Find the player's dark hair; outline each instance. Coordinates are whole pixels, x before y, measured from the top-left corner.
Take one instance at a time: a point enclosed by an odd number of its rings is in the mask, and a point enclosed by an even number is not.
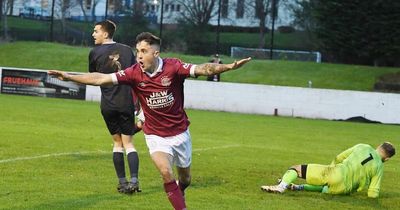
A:
[[[381,147],[385,152],[388,157],[393,157],[391,156],[395,155],[395,149],[393,145],[389,142],[384,142],[381,146]]]
[[[160,46],[161,44],[161,39],[158,37],[154,35],[149,32],[143,32],[139,34],[138,34],[135,41],[138,43],[142,41],[144,41],[150,45],[156,45]]]
[[[102,29],[103,30],[108,33],[108,38],[113,38],[113,36],[116,30],[116,25],[113,21],[109,20],[106,20],[102,21],[95,23],[95,27],[96,25],[100,25]]]

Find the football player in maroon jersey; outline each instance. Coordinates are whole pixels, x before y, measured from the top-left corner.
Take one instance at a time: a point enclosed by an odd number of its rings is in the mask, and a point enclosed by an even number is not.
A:
[[[143,125],[143,130],[148,148],[153,162],[163,178],[164,186],[168,198],[175,209],[186,209],[184,195],[184,191],[189,185],[191,181],[191,176],[190,169],[192,152],[191,139],[188,127],[189,121],[184,109],[184,99],[183,86],[185,79],[189,77],[208,76],[221,73],[239,68],[251,60],[251,58],[242,59],[229,64],[206,63],[198,65],[181,62],[179,59],[171,58],[160,58],[160,49],[161,39],[148,32],[143,32],[136,37],[136,59],[137,63],[126,69],[112,74],[90,73],[79,75],[73,75],[65,72],[53,70],[49,71],[49,75],[55,76],[61,80],[69,80],[85,84],[98,86],[105,85],[111,85],[126,84],[131,86],[137,96],[143,110],[145,121]],[[173,172],[173,165],[176,165],[178,174],[178,181],[176,181]]]

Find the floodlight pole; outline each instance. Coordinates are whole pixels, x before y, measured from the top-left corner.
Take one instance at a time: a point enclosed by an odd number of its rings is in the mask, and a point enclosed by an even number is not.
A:
[[[219,0],[218,15],[217,27],[216,36],[216,54],[219,54],[219,50],[220,38],[220,24],[221,8],[221,0]]]
[[[160,4],[161,8],[160,15],[160,20],[159,33],[159,37],[161,40],[162,42],[162,36],[163,20],[163,16],[164,4],[164,0],[161,0],[161,6]],[[160,53],[162,48],[162,44],[161,42],[160,49]]]
[[[0,21],[2,20],[3,12],[2,14],[3,8],[3,2],[4,1],[0,0]]]
[[[105,11],[105,18],[103,19],[107,19],[108,15],[108,12],[109,0],[106,0]]]
[[[53,37],[54,39],[53,35],[54,29],[53,30],[54,20],[54,12],[55,4],[55,0],[52,0],[51,15],[50,30],[50,42],[53,42]]]
[[[276,0],[271,0],[272,2],[271,1],[272,11],[272,23],[271,32],[270,49],[270,59],[273,60],[273,53],[274,37],[274,30],[275,24],[276,8]]]

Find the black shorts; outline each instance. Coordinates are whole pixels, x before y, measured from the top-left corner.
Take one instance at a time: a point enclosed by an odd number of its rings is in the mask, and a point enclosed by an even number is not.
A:
[[[101,110],[102,115],[104,120],[111,135],[117,134],[132,135],[134,134],[134,122],[135,124],[134,114],[133,110],[129,111],[122,112],[117,110]]]

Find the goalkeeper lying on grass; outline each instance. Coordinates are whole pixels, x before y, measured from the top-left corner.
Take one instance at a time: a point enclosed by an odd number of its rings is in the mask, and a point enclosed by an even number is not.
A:
[[[332,194],[348,194],[368,188],[368,197],[375,198],[379,196],[381,182],[383,175],[383,163],[391,158],[395,153],[395,147],[389,142],[384,142],[375,149],[369,145],[365,144],[358,144],[348,149],[336,156],[335,160],[329,165],[310,164],[304,165],[296,165],[291,167],[283,176],[278,185],[266,186],[261,186],[262,190],[267,192],[282,193],[287,189],[298,191],[304,190],[309,191],[315,191]],[[299,185],[292,184],[299,177],[305,179],[307,184]]]

